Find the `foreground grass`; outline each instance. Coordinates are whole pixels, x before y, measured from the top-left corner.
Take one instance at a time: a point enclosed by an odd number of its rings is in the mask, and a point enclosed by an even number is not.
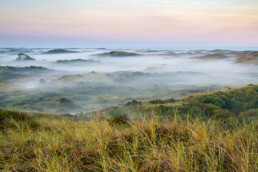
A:
[[[2,120],[4,122],[0,131],[0,170],[7,171],[257,171],[258,169],[258,135],[257,131],[258,127],[258,123],[254,121],[248,124],[242,123],[236,123],[230,127],[224,126],[212,121],[206,121],[196,118],[195,119],[181,120],[176,117],[170,120],[152,115],[152,119],[129,122],[123,121],[116,124],[111,120],[94,119],[90,121],[77,121],[65,119],[52,119],[44,118],[34,119],[27,117],[20,118],[12,117]]]

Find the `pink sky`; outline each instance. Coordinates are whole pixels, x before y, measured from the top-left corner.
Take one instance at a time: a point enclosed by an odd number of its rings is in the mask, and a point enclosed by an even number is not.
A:
[[[252,0],[248,3],[236,0],[230,0],[226,2],[221,0],[216,1],[202,0],[195,1],[191,0],[174,1],[162,0],[160,2],[143,0],[136,1],[102,0],[90,0],[87,2],[80,0],[71,1],[63,0],[48,0],[41,2],[29,0],[24,3],[17,0],[3,0],[0,4],[0,39],[1,37],[0,46],[20,46],[32,44],[33,45],[43,43],[46,45],[49,39],[57,45],[64,43],[73,46],[74,44],[78,45],[82,43],[103,46],[110,44],[118,45],[123,43],[127,45],[149,44],[155,46],[175,46],[179,45],[186,46],[258,46],[258,3]]]

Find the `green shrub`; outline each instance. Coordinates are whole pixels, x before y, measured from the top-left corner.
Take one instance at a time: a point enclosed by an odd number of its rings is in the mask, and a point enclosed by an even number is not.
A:
[[[116,107],[111,107],[113,108],[108,109],[107,114],[111,116],[115,116],[124,114],[124,113],[120,108]]]
[[[177,101],[175,99],[171,98],[164,101],[167,103],[175,103]]]
[[[108,120],[109,125],[113,127],[126,127],[130,126],[130,124],[129,120],[126,116],[122,116],[116,115],[109,119]]]
[[[156,99],[158,100],[154,100],[150,101],[150,104],[164,104],[164,101],[160,99]]]
[[[239,117],[242,119],[249,120],[247,121],[254,120],[252,121],[258,120],[258,108],[254,109],[251,109],[247,111],[243,112],[240,113]]]
[[[73,101],[69,99],[65,98],[61,98],[60,101],[61,104],[69,104],[73,103]]]
[[[142,104],[141,103],[141,102],[136,100],[132,100],[131,102],[126,103],[126,107],[127,106],[133,105],[134,106]]]
[[[207,95],[209,96],[205,96],[200,98],[200,102],[208,104],[212,104],[217,106],[221,108],[225,108],[226,106],[226,101],[220,97],[216,95]]]
[[[248,88],[245,92],[247,96],[250,96],[256,94],[256,90],[252,87],[250,88]]]
[[[169,106],[160,105],[157,110],[158,112],[159,113],[164,116],[165,115],[172,115],[173,113],[173,109],[174,111],[173,107]]]
[[[218,106],[211,104],[203,104],[202,106],[202,110],[206,117],[210,117],[214,115],[216,112],[216,111],[220,109]]]
[[[68,111],[71,110],[78,108],[78,107],[72,100],[65,98],[61,98],[59,102],[60,102],[60,108],[65,110],[64,111],[65,113],[67,109]]]
[[[216,111],[214,115],[214,119],[218,120],[222,119],[220,120],[225,120],[229,118],[230,117],[234,116],[234,114],[228,110],[226,109],[220,109]]]

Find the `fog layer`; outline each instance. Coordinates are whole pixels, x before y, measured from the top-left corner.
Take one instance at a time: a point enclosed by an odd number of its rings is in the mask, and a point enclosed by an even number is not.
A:
[[[191,89],[203,87],[215,87],[240,86],[252,83],[257,84],[258,69],[255,63],[257,59],[255,52],[242,52],[227,50],[190,50],[186,51],[182,50],[173,51],[169,50],[119,50],[97,49],[68,49],[64,50],[60,49],[56,50],[42,49],[0,49],[0,66],[2,66],[0,72],[0,91],[2,99],[0,105],[7,107],[12,103],[16,103],[25,100],[16,97],[15,91],[19,91],[20,96],[26,95],[29,91],[32,99],[46,92],[54,92],[51,101],[58,103],[59,98],[66,97],[74,100],[79,105],[74,107],[73,111],[78,111],[84,109],[91,109],[99,106],[126,102],[128,98],[134,98],[149,99],[157,97],[162,98],[175,95],[171,91],[182,89]],[[56,105],[56,112],[67,111]],[[50,107],[46,107],[41,111],[49,111]],[[20,53],[27,58],[18,58]],[[42,99],[49,98],[51,97],[44,95]],[[80,93],[73,91],[84,90]],[[241,63],[238,61],[241,56]],[[34,103],[29,104],[34,107]],[[246,54],[246,58],[242,56]]]

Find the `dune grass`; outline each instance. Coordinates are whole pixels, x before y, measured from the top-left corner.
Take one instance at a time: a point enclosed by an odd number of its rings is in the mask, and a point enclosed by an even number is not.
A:
[[[170,119],[154,115],[153,113],[152,118],[130,121],[125,118],[118,119],[116,125],[114,125],[117,117],[112,119],[107,120],[101,117],[87,121],[82,121],[72,120],[68,118],[58,119],[41,117],[36,119],[11,117],[2,119],[3,122],[11,125],[4,125],[0,131],[0,170],[5,171],[120,171],[210,171],[258,171],[258,160],[257,156],[258,150],[258,124],[255,120],[249,123],[241,122],[237,122],[229,127],[221,125],[212,120],[206,121],[199,118],[190,118],[183,120],[176,116]]]

